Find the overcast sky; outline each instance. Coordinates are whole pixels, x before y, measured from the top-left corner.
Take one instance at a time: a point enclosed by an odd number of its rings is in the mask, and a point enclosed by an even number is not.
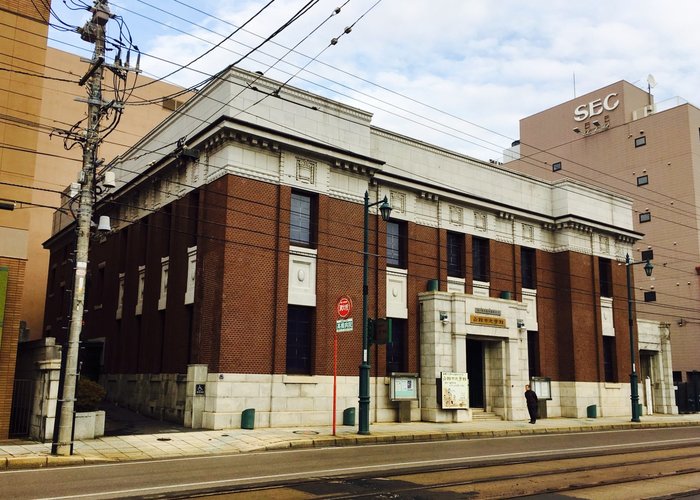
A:
[[[696,0],[666,2],[646,0],[520,2],[505,0],[367,0],[321,0],[293,24],[238,65],[283,81],[295,76],[289,83],[374,113],[373,124],[482,159],[502,159],[502,150],[518,137],[518,121],[524,117],[622,79],[646,89],[648,74],[654,75],[656,103],[678,97],[699,106],[700,102],[700,30],[698,26],[700,7]],[[109,3],[112,12],[123,18],[135,43],[145,55],[140,65],[148,76],[161,77],[190,62],[232,33],[270,0],[116,0]],[[306,5],[308,0],[277,0],[242,30],[191,67],[169,76],[167,80],[184,86],[193,85],[245,55]],[[93,47],[80,41],[77,34],[51,30],[49,44],[85,56]],[[86,11],[71,11],[65,3],[53,0],[53,9],[60,19],[76,26],[90,18]],[[117,37],[119,32],[116,21],[108,22],[108,36]],[[327,19],[342,4],[342,12]],[[345,28],[354,24],[350,33],[342,34]],[[287,52],[300,42],[295,54]]]

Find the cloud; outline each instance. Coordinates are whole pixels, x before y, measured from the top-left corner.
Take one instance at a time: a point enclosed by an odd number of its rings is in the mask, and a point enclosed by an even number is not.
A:
[[[298,86],[374,113],[374,124],[484,159],[501,157],[498,151],[518,138],[518,120],[574,97],[623,79],[645,88],[647,74],[654,74],[659,85],[653,90],[658,101],[678,95],[697,103],[700,71],[696,49],[700,44],[700,32],[695,25],[695,2],[680,0],[670,6],[651,0],[581,3],[560,1],[534,2],[464,0],[385,0],[372,8],[377,0],[351,0],[337,16],[330,16],[333,7],[321,2],[272,41],[241,62],[241,68],[264,71],[267,75]],[[144,59],[143,68],[152,75],[166,75],[178,65],[187,64],[256,13],[263,1],[199,2],[195,8],[212,14],[207,16],[173,1],[158,3],[159,7],[183,19],[150,10],[141,2],[123,0],[126,7],[140,14],[121,13],[128,24],[138,26],[131,30],[138,46],[161,59]],[[192,66],[200,71],[211,74],[232,63],[289,19],[305,2],[276,2],[229,42]],[[168,79],[185,86],[203,80],[203,74],[184,69]],[[286,50],[299,43],[298,54]],[[340,37],[336,45],[328,46],[333,37]],[[355,23],[349,35],[342,30]],[[144,19],[145,14],[163,24]]]

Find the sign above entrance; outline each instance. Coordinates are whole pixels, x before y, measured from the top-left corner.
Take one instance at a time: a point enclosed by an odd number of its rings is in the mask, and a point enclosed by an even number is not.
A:
[[[499,317],[489,316],[485,316],[474,314],[470,314],[470,324],[485,326],[489,326],[505,328],[507,326],[505,318]]]
[[[489,308],[482,308],[479,307],[475,308],[475,313],[478,314],[501,316],[501,310]]]

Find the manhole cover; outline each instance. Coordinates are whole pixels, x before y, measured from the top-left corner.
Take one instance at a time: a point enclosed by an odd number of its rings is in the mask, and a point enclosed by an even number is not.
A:
[[[170,438],[157,438],[158,441],[169,441],[172,439]]]
[[[320,434],[316,431],[308,430],[296,430],[298,431],[293,431],[293,433],[301,435],[316,435]]]

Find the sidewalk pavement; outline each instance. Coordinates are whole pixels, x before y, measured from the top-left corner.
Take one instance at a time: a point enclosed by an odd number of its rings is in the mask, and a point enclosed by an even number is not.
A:
[[[629,417],[591,418],[552,418],[539,420],[533,426],[526,421],[475,420],[463,423],[436,423],[422,422],[400,423],[372,423],[369,435],[358,435],[356,427],[337,425],[335,437],[330,426],[291,428],[270,428],[211,430],[198,430],[180,429],[175,432],[110,436],[75,442],[73,455],[65,457],[50,455],[51,444],[17,440],[0,442],[0,470],[37,468],[57,466],[160,459],[193,456],[231,454],[270,450],[418,441],[445,440],[542,434],[690,426],[700,426],[700,412],[695,414],[642,416],[640,424],[630,422]]]

